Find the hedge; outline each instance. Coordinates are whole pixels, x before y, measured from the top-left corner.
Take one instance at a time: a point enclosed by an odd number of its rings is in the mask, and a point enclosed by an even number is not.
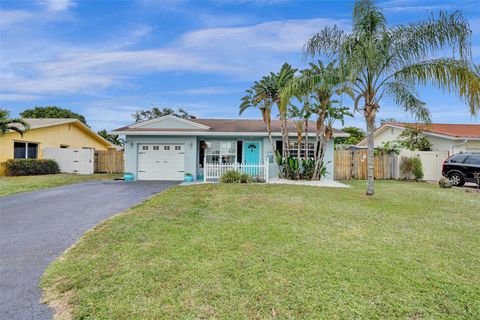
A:
[[[60,172],[58,163],[54,160],[50,159],[11,159],[6,161],[5,165],[6,171],[6,176],[24,176],[33,175],[56,174]]]

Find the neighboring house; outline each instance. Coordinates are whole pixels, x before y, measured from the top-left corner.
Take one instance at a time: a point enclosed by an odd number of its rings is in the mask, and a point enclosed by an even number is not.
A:
[[[199,180],[203,177],[204,163],[263,163],[267,158],[270,164],[270,176],[277,175],[272,148],[262,120],[226,119],[191,119],[187,120],[169,115],[116,129],[112,133],[126,136],[125,151],[125,171],[133,173],[137,180],[183,180],[185,173],[190,173]],[[327,147],[325,159],[328,163],[328,178],[333,179],[334,144],[332,139]],[[282,147],[281,139],[280,124],[278,120],[272,120],[272,127],[274,142],[278,150]],[[296,130],[293,122],[289,122],[289,132],[291,139],[291,154],[297,156]],[[314,147],[314,132],[310,132],[309,147],[308,154],[313,157]],[[349,137],[347,133],[335,129],[333,137]],[[312,121],[310,127],[313,131],[316,126]]]
[[[422,125],[409,123],[399,123],[387,122],[375,131],[374,136],[374,143],[376,147],[381,145],[385,142],[394,142],[405,129],[408,126],[419,128],[432,144],[431,150],[448,152],[448,154],[453,154],[461,152],[480,152],[480,125],[472,124],[426,124]],[[366,138],[356,145],[363,148],[367,145]]]
[[[77,119],[55,119],[51,118],[39,119],[34,119],[26,118],[25,121],[30,125],[29,129],[22,136],[15,132],[10,132],[4,135],[0,136],[0,165],[8,159],[21,158],[43,158],[44,148],[73,148],[103,150],[114,149],[115,147],[110,143]],[[4,174],[5,169],[3,165],[0,166],[0,174]]]

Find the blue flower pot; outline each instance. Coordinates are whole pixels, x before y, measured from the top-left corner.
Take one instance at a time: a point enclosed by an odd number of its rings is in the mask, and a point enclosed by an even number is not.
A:
[[[187,182],[192,182],[193,180],[193,176],[184,176],[184,181]]]
[[[133,181],[134,179],[134,175],[131,173],[125,173],[124,176],[124,181]]]

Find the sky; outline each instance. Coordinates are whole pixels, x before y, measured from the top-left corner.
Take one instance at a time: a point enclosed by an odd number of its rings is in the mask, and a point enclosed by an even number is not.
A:
[[[348,31],[351,27],[353,1],[225,0],[202,1],[174,0],[89,1],[75,0],[1,0],[0,5],[0,108],[7,108],[15,117],[26,108],[51,105],[68,108],[85,116],[89,125],[95,130],[105,129],[110,130],[133,122],[132,112],[152,107],[182,107],[195,116],[203,118],[238,118],[240,99],[253,82],[272,71],[278,71],[283,63],[287,62],[298,68],[305,68],[312,59],[303,57],[302,48],[306,41],[325,26],[334,25]],[[459,10],[468,18],[473,32],[472,51],[474,62],[480,64],[480,6],[478,1],[440,1],[386,0],[378,2],[384,13],[390,26],[423,20],[442,10],[450,11]],[[480,124],[480,120],[469,115],[467,105],[454,96],[428,86],[418,88],[421,98],[431,110],[433,123],[469,123]],[[383,100],[378,118],[393,118],[399,121],[415,121],[391,101]],[[356,114],[354,118],[348,119],[344,125],[365,126],[361,114]],[[249,110],[240,118],[259,118],[258,111]],[[352,101],[344,99],[345,106],[353,105]]]

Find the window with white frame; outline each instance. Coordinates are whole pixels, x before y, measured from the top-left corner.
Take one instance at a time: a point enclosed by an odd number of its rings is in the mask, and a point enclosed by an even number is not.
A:
[[[22,142],[14,142],[14,158],[17,159],[36,159],[38,156],[38,144],[36,143]]]
[[[206,141],[205,157],[206,163],[232,163],[236,162],[237,148],[237,141]]]
[[[290,141],[289,144],[289,148],[290,156],[298,157],[298,142]],[[314,149],[315,143],[313,142],[308,142],[308,153],[307,153],[309,158],[313,158],[314,156]],[[305,143],[303,140],[300,146],[300,155],[303,159],[305,156]]]

